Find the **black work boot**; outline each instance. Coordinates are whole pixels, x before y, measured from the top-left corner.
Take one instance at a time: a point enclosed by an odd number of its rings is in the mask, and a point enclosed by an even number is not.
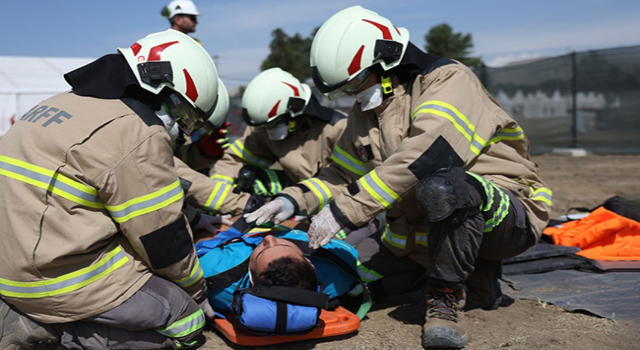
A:
[[[431,286],[427,286],[427,302],[426,320],[423,330],[422,341],[422,345],[425,349],[434,348],[461,348],[467,345],[468,341],[468,333],[466,325],[464,321],[463,309],[465,304],[465,293],[464,286],[456,290],[448,288],[438,289]]]
[[[7,303],[0,299],[0,349],[5,350],[36,350],[63,349],[60,343],[60,338],[52,326],[39,323],[32,320]]]
[[[474,265],[475,270],[465,282],[467,299],[464,310],[467,311],[478,308],[486,310],[492,310],[498,308],[502,300],[503,295],[501,291],[499,280],[502,275],[502,260],[491,260],[477,259]]]

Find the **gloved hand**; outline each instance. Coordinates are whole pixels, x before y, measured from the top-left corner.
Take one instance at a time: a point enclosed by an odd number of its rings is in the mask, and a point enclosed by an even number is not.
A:
[[[309,248],[316,249],[328,243],[343,227],[336,220],[330,209],[330,205],[326,205],[313,219],[307,234],[309,241]]]
[[[231,125],[227,120],[221,127],[214,131],[210,134],[202,136],[199,141],[199,145],[201,150],[207,155],[211,157],[220,157],[225,150],[230,146],[228,136],[228,132],[227,128]]]
[[[200,307],[203,311],[206,317],[211,319],[215,318],[215,313],[208,300],[209,299],[205,299],[204,301],[199,304]]]
[[[228,219],[230,219],[232,215],[213,216],[201,213],[200,215],[201,217],[199,221],[194,228],[194,232],[200,231],[202,230],[206,231],[210,233],[215,233],[218,229],[212,225],[218,224],[222,224],[230,226],[234,223]]]
[[[248,223],[256,221],[256,225],[260,225],[274,217],[274,223],[278,224],[288,219],[293,216],[295,209],[294,204],[289,200],[284,197],[278,197],[251,213],[243,215]]]

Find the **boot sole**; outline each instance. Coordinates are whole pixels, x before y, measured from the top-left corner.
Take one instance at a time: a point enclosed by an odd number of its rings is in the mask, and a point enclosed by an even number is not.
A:
[[[427,349],[430,348],[464,348],[468,343],[468,331],[462,336],[456,331],[447,327],[430,327],[422,336],[422,346]]]

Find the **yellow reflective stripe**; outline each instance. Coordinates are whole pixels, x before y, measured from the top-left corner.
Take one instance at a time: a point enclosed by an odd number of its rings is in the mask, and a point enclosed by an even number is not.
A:
[[[233,185],[235,181],[234,178],[224,175],[218,174],[214,174],[216,175],[211,176],[211,179],[216,180],[216,181],[226,183],[230,185]]]
[[[319,201],[319,211],[327,204],[331,201],[332,195],[328,187],[320,180],[316,178],[310,178],[299,183],[306,185],[305,186],[308,188],[315,194]]]
[[[271,188],[272,192],[271,195],[274,195],[282,191],[282,187],[280,183],[279,179],[277,175],[274,170],[268,169],[264,169],[264,170],[268,176],[272,185],[271,184]]]
[[[102,209],[104,206],[100,201],[97,191],[95,188],[82,184],[54,171],[28,163],[20,160],[5,156],[0,155],[0,175],[20,181],[36,187],[41,188],[75,203],[94,208]]]
[[[357,180],[361,185],[372,197],[385,206],[385,208],[389,208],[401,200],[401,197],[385,184],[378,176],[374,170]]]
[[[380,279],[384,276],[371,269],[366,268],[360,261],[357,261],[357,268],[358,275],[359,275],[361,280],[365,282],[372,282]]]
[[[475,133],[476,127],[470,123],[466,116],[460,112],[453,106],[443,101],[432,100],[423,103],[415,109],[411,116],[412,122],[417,114],[424,113],[430,113],[448,119],[454,126],[470,143],[470,150],[478,156],[486,144],[486,143],[480,136]]]
[[[186,288],[192,285],[202,278],[203,278],[204,273],[198,261],[199,260],[195,260],[197,261],[188,277],[178,280],[174,280],[173,282],[183,288]]]
[[[488,211],[491,207],[493,204],[494,189],[490,182],[483,178],[483,177],[471,172],[465,172],[470,175],[480,182],[482,185],[484,189],[487,200],[487,202],[482,211]]]
[[[229,192],[233,188],[230,185],[222,182],[217,182],[215,186],[205,204],[205,209],[211,212],[217,212],[220,208]]]
[[[530,198],[533,200],[542,201],[546,203],[550,206],[554,205],[553,204],[552,201],[552,197],[553,193],[550,189],[546,188],[535,189],[531,189],[531,193]]]
[[[426,247],[428,246],[427,239],[427,233],[425,232],[416,232],[415,235],[415,243],[419,245],[422,245]]]
[[[197,311],[188,316],[173,323],[165,329],[157,330],[157,332],[171,338],[178,338],[183,337],[195,332],[204,327],[206,320],[204,313],[202,309],[198,309]]]
[[[488,141],[487,145],[493,144],[499,142],[503,140],[509,140],[507,141],[523,139],[525,136],[523,130],[519,127],[515,128],[504,128],[495,134],[493,138]]]
[[[54,296],[70,292],[77,290],[94,282],[114,271],[129,261],[127,257],[120,246],[118,246],[94,264],[76,271],[56,278],[33,282],[18,282],[0,278],[0,294],[7,297],[26,298],[40,298]]]
[[[407,241],[407,237],[397,234],[393,233],[389,228],[388,224],[384,230],[382,238],[390,244],[401,249],[405,249]]]
[[[494,193],[498,193],[500,196],[500,200],[499,204],[494,213],[492,218],[486,221],[485,220],[484,231],[482,232],[489,232],[499,225],[507,215],[509,211],[510,204],[510,200],[507,194],[503,190],[491,183],[491,186],[495,189]]]
[[[364,288],[362,284],[363,283],[360,283],[357,285],[348,292],[347,294],[354,297],[359,295],[364,292]]]
[[[136,198],[130,200],[122,204],[114,206],[106,206],[114,220],[119,223],[123,223],[131,219],[163,208],[183,198],[184,195],[178,179],[174,183],[164,188],[149,194]]]
[[[367,173],[367,169],[364,162],[360,161],[356,159],[336,145],[334,148],[331,158],[333,161],[350,171],[360,176],[361,176]]]
[[[273,163],[254,155],[246,149],[240,139],[234,142],[230,147],[235,154],[239,157],[245,161],[253,165],[259,166],[265,168],[269,168]]]

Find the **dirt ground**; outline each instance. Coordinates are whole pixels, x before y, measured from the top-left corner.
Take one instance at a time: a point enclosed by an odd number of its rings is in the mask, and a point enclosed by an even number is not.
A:
[[[570,312],[538,300],[515,300],[511,304],[492,311],[474,310],[466,313],[470,337],[468,350],[573,349],[640,349],[640,325],[610,320],[581,313]],[[580,157],[541,155],[532,158],[540,167],[542,177],[554,193],[552,219],[564,214],[572,207],[594,207],[616,194],[623,197],[640,196],[640,156],[613,156],[603,155]],[[356,333],[338,338],[297,342],[272,346],[250,347],[263,350],[306,349],[328,350],[401,349],[405,350],[422,349],[420,339],[425,310],[424,290],[409,294],[395,296],[375,305]],[[247,349],[229,342],[214,331],[207,331],[208,342],[203,349]]]

